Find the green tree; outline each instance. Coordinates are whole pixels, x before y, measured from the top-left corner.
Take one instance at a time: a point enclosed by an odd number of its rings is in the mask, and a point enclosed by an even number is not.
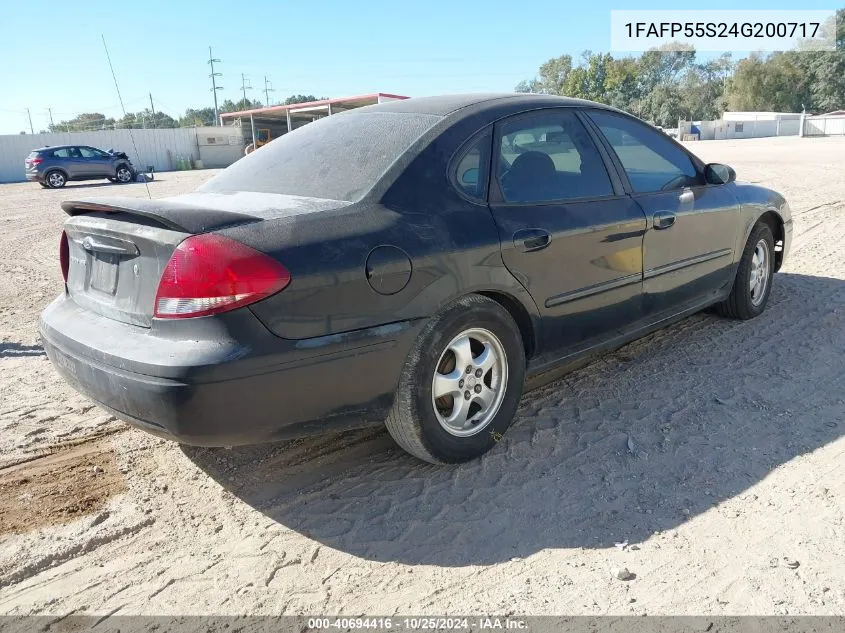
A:
[[[806,101],[807,94],[806,77],[795,63],[795,56],[782,53],[775,53],[767,57],[756,53],[738,62],[735,71],[728,84],[726,99],[727,109],[739,111],[782,111],[791,112],[800,111],[802,102]]]
[[[732,69],[732,57],[728,52],[718,58],[703,63],[690,66],[679,82],[682,118],[690,120],[707,120],[718,119],[725,109],[725,86]]]
[[[186,109],[184,116],[180,117],[178,121],[178,126],[183,127],[212,126],[215,125],[214,107],[207,107],[205,108],[196,109],[190,108]]]
[[[562,95],[569,75],[572,70],[572,58],[568,55],[563,55],[549,60],[540,66],[538,76],[539,77],[521,82],[516,87],[516,92],[535,93],[557,95]]]
[[[115,119],[106,117],[101,113],[83,113],[69,120],[59,122],[58,124],[51,124],[49,128],[51,132],[59,132],[90,131],[108,129],[113,129],[115,125]]]
[[[308,95],[297,94],[287,97],[284,102],[284,105],[289,105],[293,104],[304,103],[326,99],[326,97],[322,97],[318,98],[313,95]]]
[[[257,100],[243,99],[243,98],[234,103],[231,99],[227,99],[219,106],[219,112],[221,113],[238,112],[246,110],[255,109],[263,107],[263,103]]]
[[[173,128],[178,127],[177,121],[165,113],[161,112],[155,112],[155,114],[148,108],[140,112],[136,113],[128,113],[114,124],[116,128],[143,128],[147,129],[162,128]]]

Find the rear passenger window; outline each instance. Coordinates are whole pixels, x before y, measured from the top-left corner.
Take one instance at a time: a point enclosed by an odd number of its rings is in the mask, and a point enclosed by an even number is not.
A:
[[[594,198],[614,195],[614,191],[603,161],[590,137],[573,112],[566,110],[548,110],[515,117],[500,124],[497,151],[497,177],[504,200],[513,203],[539,203],[584,198]]]
[[[635,192],[651,192],[678,189],[700,184],[700,177],[690,157],[671,141],[662,133],[630,117],[609,112],[595,110],[589,112],[589,116],[598,126],[618,157]]]
[[[53,150],[51,156],[58,158],[70,158],[71,156],[69,148],[60,148],[62,149]]]
[[[88,147],[80,147],[79,150],[83,158],[103,158],[107,157],[107,153]]]
[[[466,195],[475,199],[480,202],[486,201],[490,156],[491,134],[488,130],[461,152],[454,168],[454,181],[460,191]]]

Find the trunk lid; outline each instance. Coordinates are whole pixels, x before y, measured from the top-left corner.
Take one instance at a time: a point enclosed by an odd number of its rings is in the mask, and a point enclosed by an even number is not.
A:
[[[67,289],[69,294],[79,306],[111,319],[143,327],[151,327],[156,293],[161,276],[176,247],[190,235],[215,231],[274,218],[332,209],[349,203],[337,201],[268,194],[243,193],[229,194],[196,193],[167,199],[152,200],[131,198],[91,198],[63,203],[62,208],[70,217],[64,227],[68,240],[69,258]]]
[[[176,246],[190,235],[185,232],[162,227],[149,219],[122,213],[91,213],[73,217],[64,224],[69,250],[69,265],[67,283],[68,293],[79,306],[106,317],[147,328],[151,325],[155,296],[160,277]]]

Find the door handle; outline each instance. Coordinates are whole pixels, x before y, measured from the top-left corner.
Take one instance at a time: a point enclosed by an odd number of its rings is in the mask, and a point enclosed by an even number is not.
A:
[[[667,229],[674,225],[676,217],[674,213],[667,211],[657,211],[653,217],[653,224],[655,229],[660,230]]]
[[[513,234],[513,242],[515,247],[520,249],[524,252],[531,252],[541,250],[548,246],[551,241],[551,234],[543,229],[532,229],[519,230]]]
[[[692,190],[686,189],[679,196],[679,202],[683,204],[686,203],[693,202],[695,198],[694,194]]]

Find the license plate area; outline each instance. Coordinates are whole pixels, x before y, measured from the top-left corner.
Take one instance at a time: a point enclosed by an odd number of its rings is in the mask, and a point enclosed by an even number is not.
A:
[[[90,287],[94,290],[113,296],[116,292],[118,278],[119,260],[120,256],[116,254],[106,253],[93,253],[91,259]]]

